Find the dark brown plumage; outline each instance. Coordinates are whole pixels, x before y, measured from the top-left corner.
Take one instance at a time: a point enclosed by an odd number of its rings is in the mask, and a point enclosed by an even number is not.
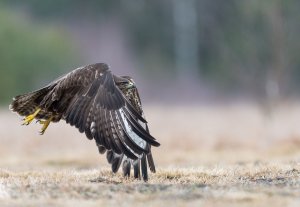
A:
[[[41,132],[43,134],[50,122],[57,122],[63,119],[72,126],[78,128],[80,132],[85,133],[88,139],[94,139],[100,154],[107,153],[107,160],[112,166],[112,171],[116,173],[123,162],[122,168],[124,176],[130,176],[131,165],[133,165],[134,175],[135,178],[141,178],[140,169],[144,180],[148,180],[147,161],[151,171],[155,173],[155,167],[151,151],[151,146],[157,146],[161,145],[150,135],[143,111],[138,91],[132,79],[127,76],[117,76],[113,75],[105,63],[97,63],[76,69],[38,90],[27,94],[16,96],[10,106],[11,110],[26,118],[24,124],[29,124],[34,118],[40,121],[44,125]]]

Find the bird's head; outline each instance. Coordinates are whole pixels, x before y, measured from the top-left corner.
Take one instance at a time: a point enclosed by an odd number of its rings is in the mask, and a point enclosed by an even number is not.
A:
[[[135,83],[131,77],[127,76],[119,76],[121,77],[115,76],[114,79],[117,86],[121,89],[131,89],[136,87],[135,84]]]

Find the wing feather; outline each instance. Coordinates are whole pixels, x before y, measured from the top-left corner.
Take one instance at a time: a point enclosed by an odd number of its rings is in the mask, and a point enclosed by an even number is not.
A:
[[[87,118],[91,115],[90,112],[92,108],[91,105],[93,104],[92,100],[88,100],[90,101],[85,105],[84,111],[83,109],[82,115],[79,121],[78,128],[81,133],[86,132],[84,131],[88,130],[88,133],[90,133],[90,125],[91,123],[89,118]],[[87,128],[85,127],[88,125],[89,127]],[[87,124],[88,123],[89,123],[89,125]]]
[[[114,127],[116,131],[116,135],[118,138],[120,142],[120,146],[122,147],[123,153],[127,156],[132,159],[137,159],[137,156],[132,152],[136,152],[136,150],[135,146],[131,145],[128,146],[126,139],[125,137],[124,139],[124,132],[122,130],[120,122],[117,117],[116,112],[110,113],[113,120],[112,122]],[[142,151],[138,151],[138,154],[142,153],[140,152]]]
[[[139,120],[143,122],[143,123],[147,123],[147,122],[134,108],[127,100],[126,103],[126,107],[123,107],[128,110],[128,112],[132,115],[130,116],[134,117]]]
[[[119,121],[124,136],[122,138],[125,144],[129,147],[135,152],[138,154],[142,154],[144,152],[148,152],[143,148],[142,148],[135,142],[134,141],[130,136],[127,131],[125,124],[122,118],[122,116],[120,112],[121,111],[117,111],[118,116],[117,117]]]
[[[143,154],[141,160],[141,169],[143,180],[147,181],[148,180],[148,176],[147,163],[146,156],[147,155]]]
[[[85,133],[91,135],[89,136],[93,137],[92,128],[92,124],[93,122],[95,126],[95,114],[94,112],[96,109],[94,100],[93,100],[88,114],[87,117],[86,122],[84,127],[83,125]]]
[[[69,124],[78,128],[81,133],[85,132],[86,136],[90,139],[94,138],[98,146],[107,150],[111,150],[115,153],[120,154],[124,153],[128,158],[136,159],[144,154],[149,152],[148,144],[158,146],[159,144],[140,123],[147,123],[141,114],[134,108],[114,82],[114,77],[109,70],[98,65],[92,65],[84,68],[80,68],[54,82],[61,87],[55,92],[59,95],[75,91],[74,96],[70,99],[62,117]],[[138,140],[132,137],[133,135],[139,137]],[[139,145],[142,140],[145,144]]]
[[[114,128],[112,127],[113,123],[112,124],[113,120],[111,120],[111,116],[110,111],[104,110],[105,118],[105,123],[107,134],[108,135],[107,138],[110,143],[111,146],[114,152],[118,153],[116,154],[121,154],[122,152],[121,148],[120,143],[114,132]]]
[[[94,137],[97,143],[103,146],[108,150],[112,149],[109,147],[111,146],[109,146],[105,143],[104,132],[102,120],[104,118],[100,116],[103,114],[101,114],[101,110],[98,106],[97,108],[97,111],[94,113],[96,114],[95,119],[94,121],[96,130],[95,133],[95,137]]]
[[[109,136],[109,133],[107,129],[106,123],[105,110],[101,108],[101,114],[102,120],[100,128],[101,127],[103,132],[103,136],[104,134],[103,139],[106,147],[107,145],[108,149],[112,149],[113,150],[112,146],[111,139]]]
[[[137,121],[133,119],[128,110],[125,109],[124,112],[125,117],[126,117],[129,122],[131,126],[133,131],[140,137],[149,143],[155,146],[159,146],[159,143],[155,141],[155,138],[150,135]]]
[[[89,100],[85,98],[81,97],[80,96],[77,100],[76,108],[75,106],[74,109],[75,111],[72,121],[74,123],[75,127],[79,128],[81,120],[83,116],[83,113],[82,113],[84,110],[85,105],[89,103],[88,102]]]

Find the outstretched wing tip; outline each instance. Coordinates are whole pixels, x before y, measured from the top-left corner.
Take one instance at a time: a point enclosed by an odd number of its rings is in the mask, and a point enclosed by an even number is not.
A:
[[[161,144],[157,142],[156,141],[154,146],[153,144],[153,146],[157,147],[161,146]]]

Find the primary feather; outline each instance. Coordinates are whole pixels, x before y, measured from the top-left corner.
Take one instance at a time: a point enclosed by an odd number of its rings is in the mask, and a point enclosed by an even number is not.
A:
[[[34,113],[38,109],[40,109],[35,118],[39,120],[47,120],[51,118],[51,122],[57,122],[63,119],[72,126],[78,128],[80,132],[84,132],[89,139],[94,139],[101,155],[106,152],[108,161],[112,166],[112,171],[117,172],[123,161],[123,172],[124,176],[129,176],[131,167],[133,164],[134,173],[134,177],[139,178],[141,173],[144,180],[148,180],[147,165],[147,159],[150,171],[155,172],[155,167],[151,151],[151,146],[158,146],[160,145],[153,136],[150,135],[143,111],[138,91],[132,79],[127,76],[120,77],[112,74],[108,66],[104,63],[97,63],[76,69],[52,82],[48,85],[36,91],[22,95],[16,96],[10,106],[11,110],[22,116],[28,116]]]

